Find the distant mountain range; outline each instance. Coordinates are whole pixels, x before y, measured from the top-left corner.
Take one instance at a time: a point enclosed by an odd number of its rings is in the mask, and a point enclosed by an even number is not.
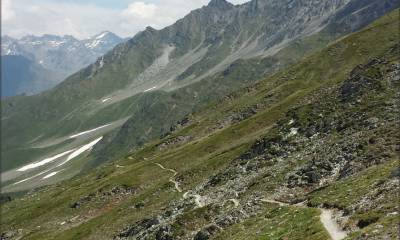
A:
[[[8,36],[3,36],[1,44],[2,68],[2,97],[12,96],[24,93],[30,95],[49,89],[59,83],[69,75],[90,64],[96,61],[96,59],[123,41],[120,37],[110,32],[103,32],[87,39],[79,40],[70,35],[63,36],[47,35],[39,36],[26,36],[19,39],[15,39]],[[18,61],[22,63],[20,68],[14,68],[15,65],[19,65]]]

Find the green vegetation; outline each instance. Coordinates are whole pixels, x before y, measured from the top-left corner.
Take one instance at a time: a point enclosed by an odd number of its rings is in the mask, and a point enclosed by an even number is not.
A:
[[[325,231],[319,219],[319,215],[320,213],[318,209],[293,207],[275,207],[277,208],[268,207],[265,212],[256,217],[242,223],[234,225],[222,233],[218,235],[215,239],[221,240],[226,239],[238,240],[245,239],[270,240],[292,239],[297,240],[306,239],[325,240],[330,238]]]

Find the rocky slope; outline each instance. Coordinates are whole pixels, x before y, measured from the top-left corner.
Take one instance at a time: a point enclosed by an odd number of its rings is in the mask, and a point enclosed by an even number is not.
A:
[[[398,168],[399,160],[399,73],[400,69],[398,36],[399,15],[397,9],[357,33],[348,35],[295,64],[208,105],[179,121],[165,137],[143,144],[142,148],[70,180],[36,190],[14,200],[3,197],[4,204],[1,228],[3,239],[197,239],[343,239],[397,239],[399,174]]]
[[[1,46],[1,54],[5,65],[13,63],[8,63],[9,59],[13,62],[13,57],[8,56],[17,56],[25,58],[31,62],[32,68],[39,66],[52,77],[44,78],[39,77],[34,74],[28,75],[28,79],[19,88],[11,90],[12,85],[19,84],[11,77],[3,78],[3,88],[8,94],[1,97],[15,96],[22,93],[31,94],[37,93],[55,86],[68,76],[96,61],[97,58],[104,54],[123,41],[121,38],[110,32],[104,32],[90,38],[82,40],[78,40],[71,36],[56,36],[52,35],[36,36],[26,36],[19,39],[14,39],[8,36],[2,37]],[[3,69],[9,74],[13,74],[12,69]],[[29,79],[31,82],[29,85]]]

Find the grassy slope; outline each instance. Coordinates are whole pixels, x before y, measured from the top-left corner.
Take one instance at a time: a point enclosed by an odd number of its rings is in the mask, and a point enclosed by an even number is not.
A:
[[[365,62],[372,57],[380,55],[396,42],[398,16],[397,11],[381,19],[363,31],[354,34],[310,57],[300,63],[258,83],[252,88],[244,90],[221,102],[195,114],[193,123],[174,135],[192,135],[195,139],[186,144],[161,151],[157,148],[158,141],[148,145],[133,155],[118,162],[123,168],[116,167],[115,163],[106,165],[84,176],[77,177],[69,181],[45,188],[34,193],[6,204],[2,209],[2,230],[22,228],[27,239],[75,239],[79,238],[92,239],[110,238],[125,225],[161,212],[163,207],[181,195],[172,191],[173,187],[168,181],[169,176],[155,165],[143,160],[144,157],[163,164],[178,171],[182,181],[182,187],[187,190],[224,167],[233,159],[247,150],[258,137],[267,134],[272,125],[276,122],[292,107],[314,90],[341,82],[357,64]],[[107,189],[120,185],[126,185],[138,188],[138,194],[118,199],[91,202],[78,209],[73,209],[68,206],[79,198],[94,192],[98,189]],[[266,218],[261,220],[253,219],[245,223],[248,228],[264,229],[263,234],[283,235],[293,221],[283,222],[282,230],[273,230],[256,225],[261,221],[276,224],[283,213],[295,214],[291,208],[284,209],[266,210]],[[246,109],[258,103],[264,103],[262,111],[252,117],[221,130],[215,130],[214,126],[223,118],[235,112]],[[294,239],[298,236],[307,237],[317,233],[322,240],[326,235],[315,220],[316,226],[306,230],[299,225],[294,228],[300,230],[291,233]],[[316,215],[315,211],[301,211],[298,220]],[[237,226],[232,230],[236,236],[248,236]],[[79,215],[76,221],[62,226],[60,223]],[[140,209],[130,208],[140,202],[145,202],[145,207]]]
[[[235,225],[228,230],[219,235],[216,239],[221,240],[226,239],[239,240],[246,239],[269,240],[291,239],[296,240],[306,239],[307,237],[314,240],[325,240],[329,238],[319,220],[319,210],[310,208],[286,207],[277,207],[272,205],[265,208],[265,213],[239,224]]]

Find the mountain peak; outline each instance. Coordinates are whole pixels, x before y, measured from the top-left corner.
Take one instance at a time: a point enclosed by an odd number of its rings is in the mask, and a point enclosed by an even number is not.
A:
[[[98,39],[113,38],[120,38],[117,35],[109,31],[104,31],[98,34],[93,36],[94,37],[88,38],[91,39]]]
[[[223,10],[228,9],[234,6],[234,5],[229,2],[228,2],[225,0],[211,0],[209,4],[208,5],[209,7],[221,9]]]
[[[156,29],[150,26],[147,26],[145,29],[145,31],[149,31],[151,32],[158,31]]]
[[[104,31],[100,33],[89,38],[84,40],[83,42],[86,48],[91,49],[89,50],[104,52],[105,49],[110,49],[117,44],[123,41],[124,40],[112,32],[108,31]]]

